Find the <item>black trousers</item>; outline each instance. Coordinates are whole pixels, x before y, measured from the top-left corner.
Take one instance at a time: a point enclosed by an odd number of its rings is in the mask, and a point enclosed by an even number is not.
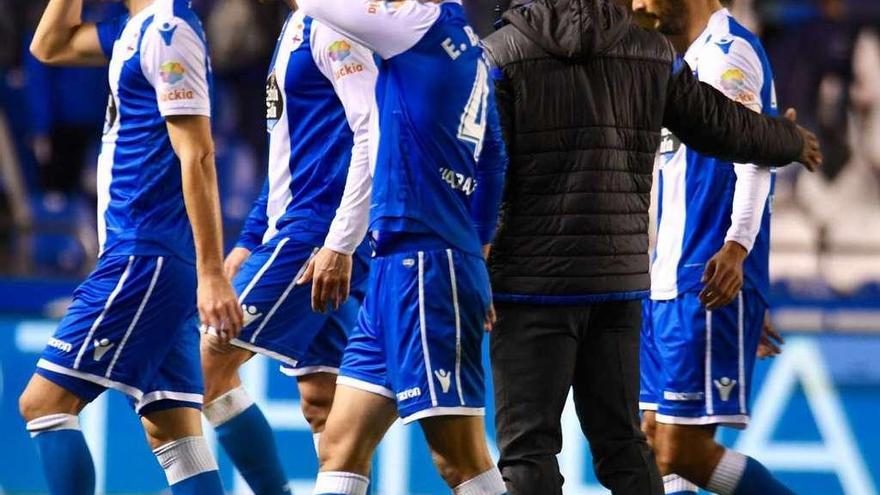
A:
[[[556,456],[562,449],[561,415],[571,387],[577,413],[583,431],[589,441],[597,479],[615,495],[662,495],[664,491],[653,454],[641,430],[638,408],[639,386],[639,342],[641,319],[641,301],[624,301],[575,306],[554,306],[506,303],[496,305],[498,321],[491,335],[491,356],[495,389],[497,439],[500,451],[499,466],[511,495],[562,495],[563,478],[559,471]]]

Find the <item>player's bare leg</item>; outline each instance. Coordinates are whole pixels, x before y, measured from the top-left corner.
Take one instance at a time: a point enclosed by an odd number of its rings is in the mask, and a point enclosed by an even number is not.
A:
[[[221,342],[211,335],[204,334],[201,341],[202,367],[205,381],[204,414],[209,423],[214,427],[219,442],[250,487],[258,495],[277,495],[290,493],[288,481],[281,465],[272,429],[262,412],[243,388],[239,374],[240,367],[254,356],[254,352]]]
[[[320,372],[297,377],[302,412],[313,434],[316,455],[319,450],[320,437],[324,429],[333,404],[336,387],[336,374]]]
[[[377,446],[384,435],[397,418],[396,403],[389,398],[342,384],[338,384],[336,390],[333,405],[322,434],[319,451],[320,471],[315,493],[334,493],[332,483],[339,480],[332,479],[331,473],[351,473],[364,477],[364,488],[371,469],[371,460]],[[321,483],[328,483],[325,488]]]
[[[200,410],[192,407],[177,407],[148,413],[140,418],[149,444],[165,473],[174,494],[192,494],[211,493],[222,494],[223,490],[217,472],[217,463],[202,434]]]
[[[488,450],[484,423],[485,419],[481,416],[438,416],[419,420],[432,453],[432,457],[440,474],[455,493],[464,493],[499,494],[504,492],[500,473],[496,468]]]
[[[776,480],[764,466],[754,459],[724,447],[715,441],[715,426],[680,425],[657,422],[654,443],[654,448],[659,469],[665,480],[674,475],[683,478],[682,482],[694,483],[707,490],[722,495],[761,495],[768,493],[783,495],[794,494],[790,490]],[[695,490],[679,492],[695,494]],[[670,490],[667,484],[667,493],[679,493]]]
[[[654,448],[654,437],[655,439],[657,425],[656,420],[656,415],[655,411],[643,411],[642,418],[641,427],[646,436],[647,441],[650,447]]]
[[[19,399],[19,407],[21,415],[27,424],[27,429],[36,442],[40,445],[41,460],[46,470],[52,470],[58,476],[47,477],[51,494],[93,495],[95,488],[95,472],[92,458],[79,425],[78,416],[87,403],[69,391],[35,373]]]

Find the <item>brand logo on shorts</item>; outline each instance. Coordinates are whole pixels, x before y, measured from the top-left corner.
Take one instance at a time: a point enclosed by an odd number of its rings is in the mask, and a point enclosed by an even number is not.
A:
[[[94,341],[94,361],[100,361],[103,357],[115,344],[111,342],[108,338],[104,338],[99,340]]]
[[[723,377],[717,380],[714,380],[714,383],[719,392],[720,399],[723,401],[728,401],[731,393],[733,389],[738,382],[727,377]]]
[[[246,327],[261,317],[263,314],[259,312],[258,307],[251,305],[242,305],[243,319],[243,327]]]
[[[411,268],[416,265],[415,264],[415,259],[411,258],[407,258],[402,261],[402,265],[407,268]]]
[[[451,384],[451,374],[447,371],[443,369],[437,369],[434,373],[440,383],[443,394],[449,391]]]
[[[401,392],[397,393],[397,399],[402,402],[410,399],[418,397],[421,395],[421,391],[419,387],[414,387]]]
[[[51,347],[55,348],[64,352],[70,352],[72,349],[72,345],[68,343],[55,338],[50,338],[47,345]]]
[[[665,400],[674,401],[698,401],[703,400],[703,396],[704,396],[702,392],[682,392],[664,391],[663,396]]]

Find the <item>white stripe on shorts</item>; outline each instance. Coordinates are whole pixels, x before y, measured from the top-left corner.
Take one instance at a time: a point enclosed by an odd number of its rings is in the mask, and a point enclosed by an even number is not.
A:
[[[112,371],[116,364],[126,343],[137,324],[143,312],[145,307],[149,300],[157,283],[164,261],[164,257],[158,257],[156,267],[147,291],[139,306],[131,323],[127,329],[122,340],[117,348],[105,374],[105,378],[110,378]]]
[[[712,416],[714,413],[712,381],[712,310],[706,310],[706,334],[705,357],[705,404],[707,415]]]
[[[77,355],[73,365],[73,369],[78,369],[82,358],[93,338],[95,332],[100,325],[109,310],[115,299],[121,291],[125,282],[130,274],[130,270],[135,258],[134,256],[130,256],[127,265],[120,278],[116,286],[109,296],[102,311],[96,319],[90,329],[84,342]]]
[[[456,385],[461,406],[465,405],[461,383],[461,324],[456,275],[453,258],[452,249],[446,249],[447,254],[452,292],[453,305],[455,314],[456,336],[456,356],[455,367]]]
[[[739,292],[738,297],[738,357],[739,391],[740,411],[744,416],[747,413],[746,408],[746,393],[745,364],[744,327],[744,302],[742,292]]]
[[[283,246],[288,242],[289,238],[283,238],[278,243],[275,249],[270,257],[258,271],[251,280],[239,296],[239,303],[243,302],[243,301],[277,257]]]
[[[435,408],[438,404],[433,379],[433,371],[430,360],[429,350],[426,329],[426,316],[424,298],[424,251],[418,251],[418,279],[420,330],[423,352],[427,378],[432,404]]]
[[[250,344],[255,344],[258,336],[262,331],[295,287],[299,279],[305,272],[309,264],[319,249],[315,248],[312,253],[286,288],[280,297],[272,307],[253,334],[250,340]],[[294,367],[296,362],[294,361]]]

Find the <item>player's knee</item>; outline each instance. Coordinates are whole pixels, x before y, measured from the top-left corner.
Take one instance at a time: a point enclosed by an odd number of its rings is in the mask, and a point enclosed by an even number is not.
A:
[[[362,473],[368,473],[373,451],[365,447],[355,439],[332,429],[325,429],[322,433],[318,456],[321,471],[338,471]]]
[[[250,356],[249,352],[236,348],[226,353],[220,353],[204,345],[202,345],[202,366],[205,387],[204,398],[205,403],[209,403],[241,384],[238,375],[238,369]]]
[[[311,394],[308,396],[301,396],[301,406],[303,414],[313,432],[323,432],[332,404],[333,398],[332,392],[324,394]]]
[[[49,413],[43,409],[45,409],[45,401],[41,400],[32,393],[30,389],[26,389],[19,397],[19,412],[24,421],[28,422],[45,415]]]

